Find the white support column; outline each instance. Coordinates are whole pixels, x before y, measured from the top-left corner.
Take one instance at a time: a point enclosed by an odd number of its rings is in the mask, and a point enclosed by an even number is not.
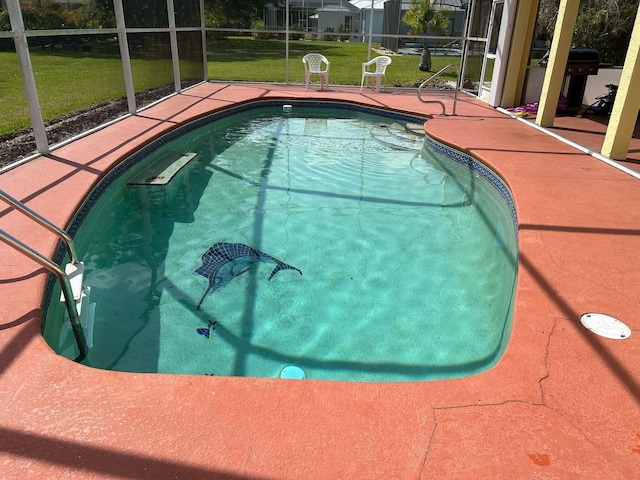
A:
[[[133,115],[137,110],[133,80],[131,67],[126,29],[122,0],[114,0],[114,8],[119,45],[125,85],[125,89],[127,97],[129,113]]]
[[[50,152],[35,83],[24,25],[19,3],[19,0],[6,0],[12,30],[14,34],[14,41],[21,71],[23,85],[25,92],[37,149],[40,153],[46,155]]]
[[[539,0],[518,0],[516,8],[513,29],[504,80],[504,84],[501,89],[502,93],[500,101],[500,106],[505,107],[514,107],[521,104],[522,96],[522,92],[524,87],[530,48],[534,35],[536,16],[539,4]]]
[[[199,4],[200,4],[201,31],[202,50],[203,56],[203,78],[206,83],[209,79],[208,74],[208,67],[207,44],[207,35],[206,28],[205,15],[204,0],[200,0]]]
[[[501,104],[507,66],[507,62],[511,46],[511,42],[513,35],[514,22],[516,9],[516,0],[505,0],[500,27],[494,66],[491,82],[491,89],[489,97],[489,104],[495,107]],[[487,46],[490,43],[490,39],[488,39]]]
[[[289,83],[289,11],[290,7],[289,0],[286,0],[286,10],[285,33],[286,38],[285,43],[285,84],[288,85]]]
[[[374,0],[371,0],[371,6],[369,22],[369,28],[368,35],[369,33],[368,44],[368,50],[367,61],[371,61],[372,41],[373,24],[374,18]]]
[[[175,15],[174,4],[173,0],[167,0],[168,23],[169,27],[170,41],[172,62],[173,68],[174,84],[176,93],[181,93],[181,79],[180,74],[179,61]]]

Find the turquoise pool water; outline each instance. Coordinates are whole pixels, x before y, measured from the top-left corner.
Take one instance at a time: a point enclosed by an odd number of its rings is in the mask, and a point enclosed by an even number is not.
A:
[[[294,107],[290,114],[278,106],[253,109],[201,126],[161,145],[121,176],[92,205],[75,236],[96,310],[90,352],[84,363],[97,368],[127,371],[236,376],[278,377],[286,366],[300,366],[307,379],[362,381],[412,381],[472,375],[490,368],[500,358],[510,335],[517,252],[512,210],[497,186],[475,170],[424,147],[423,137],[409,131],[406,120],[377,116],[357,110]],[[44,328],[45,338],[56,351],[73,359],[77,349],[62,307],[51,301]],[[130,185],[131,180],[158,178],[158,163],[185,153],[197,154],[165,185]],[[280,262],[296,269],[277,269]]]

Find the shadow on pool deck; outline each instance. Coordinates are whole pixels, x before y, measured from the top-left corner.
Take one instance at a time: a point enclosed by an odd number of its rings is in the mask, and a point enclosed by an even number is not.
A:
[[[78,365],[52,353],[38,330],[45,277],[42,268],[0,243],[0,403],[0,473],[10,478],[257,478],[262,479],[341,478],[640,478],[640,344],[637,308],[640,298],[639,181],[471,98],[461,96],[457,116],[436,117],[425,125],[429,136],[472,153],[496,171],[511,188],[518,212],[520,256],[512,338],[501,361],[488,372],[463,379],[408,383],[358,383],[110,372]],[[418,103],[413,92],[378,93],[333,87],[324,93],[295,86],[199,84],[145,111],[0,175],[0,188],[62,227],[101,175],[135,149],[183,121],[252,98],[326,98],[348,100],[411,112],[428,113],[430,107]],[[45,253],[53,254],[56,242],[48,233],[9,208],[0,210],[0,228]],[[597,337],[580,325],[579,316],[586,312],[602,312],[620,319],[632,328],[631,338],[617,341]],[[438,94],[450,106],[448,94]]]

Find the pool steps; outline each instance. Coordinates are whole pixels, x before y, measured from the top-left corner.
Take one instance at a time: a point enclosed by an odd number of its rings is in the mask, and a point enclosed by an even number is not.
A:
[[[83,330],[87,348],[93,347],[93,328],[96,304],[90,301],[90,287],[83,286],[84,274],[84,266],[83,262],[78,262],[74,263],[69,263],[65,265],[65,273],[68,277],[80,324]],[[69,330],[74,329],[67,312],[64,317]],[[60,295],[60,304],[66,305],[64,290]]]
[[[73,294],[73,298],[77,306],[79,306],[81,298],[84,273],[84,266],[83,262],[78,262],[74,263],[68,263],[65,267],[65,273],[69,279],[69,280]],[[61,292],[60,297],[60,302],[65,305],[65,299],[64,292]],[[78,314],[80,314],[80,310],[78,310]]]
[[[414,150],[419,151],[422,149],[424,136],[424,129],[422,125],[418,130],[417,124],[406,124],[394,122],[388,125],[382,124],[377,127],[380,127],[372,131],[372,137],[381,143],[391,147],[406,150]]]
[[[93,347],[93,337],[96,303],[91,301],[90,298],[91,287],[85,286],[80,285],[79,297],[76,301],[76,307],[78,312],[80,324],[83,330],[87,348]],[[72,330],[72,326],[67,312],[65,315],[65,322],[68,328],[61,333],[65,336],[69,330]],[[61,294],[61,303],[64,303],[64,298]]]

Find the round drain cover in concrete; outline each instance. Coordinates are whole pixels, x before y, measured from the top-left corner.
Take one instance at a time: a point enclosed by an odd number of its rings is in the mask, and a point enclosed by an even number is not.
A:
[[[596,313],[587,313],[581,316],[581,322],[583,326],[598,335],[611,339],[625,339],[630,337],[631,331],[629,327],[619,320],[607,315]]]

